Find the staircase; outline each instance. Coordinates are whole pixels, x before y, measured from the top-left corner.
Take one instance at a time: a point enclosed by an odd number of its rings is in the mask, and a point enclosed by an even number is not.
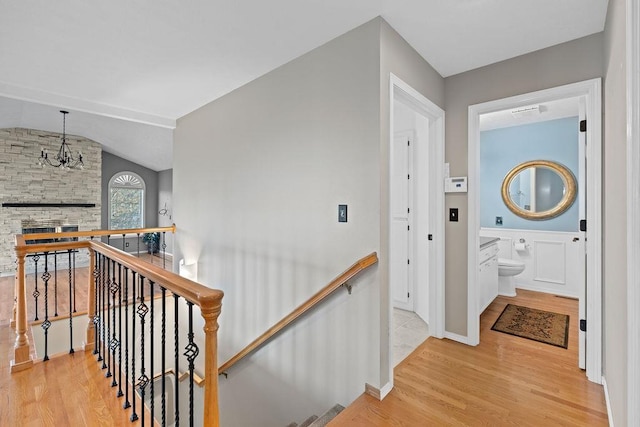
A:
[[[319,417],[314,415],[308,418],[300,424],[294,422],[286,426],[288,427],[324,427],[343,410],[345,409],[342,405],[336,404],[334,406]]]

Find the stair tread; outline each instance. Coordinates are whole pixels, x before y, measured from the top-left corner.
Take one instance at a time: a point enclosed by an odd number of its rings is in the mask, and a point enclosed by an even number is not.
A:
[[[299,425],[299,427],[309,427],[314,421],[318,419],[318,416],[316,415],[312,415]]]
[[[337,404],[323,414],[317,419],[308,426],[310,427],[324,427],[343,410],[346,409],[342,405]]]

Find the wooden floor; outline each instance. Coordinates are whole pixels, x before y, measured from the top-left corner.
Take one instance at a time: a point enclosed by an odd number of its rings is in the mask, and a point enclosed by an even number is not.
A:
[[[367,395],[362,395],[329,424],[333,427],[340,426],[589,426],[607,426],[608,421],[602,386],[587,381],[585,373],[577,367],[577,301],[547,294],[519,290],[516,298],[498,297],[481,316],[481,344],[476,347],[467,346],[447,339],[430,338],[395,368],[394,388],[382,402]],[[507,303],[511,303],[570,315],[571,320],[568,350],[494,331],[491,327]]]
[[[0,426],[141,426],[141,421],[131,422],[129,418],[131,410],[122,410],[123,398],[116,398],[117,388],[112,388],[92,353],[80,351],[72,355],[66,354],[54,357],[46,362],[35,362],[32,369],[10,374],[10,361],[13,357],[13,347],[15,339],[15,331],[10,326],[9,320],[13,306],[14,277],[1,277],[0,282]],[[65,292],[61,282],[61,290],[58,303],[62,314],[68,313],[69,301],[68,284]],[[86,311],[86,291],[78,287],[76,294],[77,312]],[[77,283],[86,283],[87,269],[79,269],[76,277]],[[162,260],[156,256],[149,258],[153,264],[162,265]],[[34,311],[30,305],[28,321],[33,321]],[[140,417],[140,403],[138,399],[137,408]],[[31,295],[32,289],[28,288],[27,294]],[[171,269],[171,260],[166,265]],[[150,418],[147,412],[146,419]]]

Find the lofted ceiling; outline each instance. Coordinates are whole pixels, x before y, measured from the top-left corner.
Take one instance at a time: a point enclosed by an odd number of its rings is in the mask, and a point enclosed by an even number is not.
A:
[[[606,18],[607,0],[276,0],[267,1],[247,0],[140,1],[115,0],[109,2],[0,0],[0,127],[20,126],[60,132],[59,108],[71,110],[67,123],[68,133],[82,135],[102,143],[105,150],[156,170],[171,168],[173,129],[178,118],[377,16],[381,16],[397,31],[444,77],[459,73],[601,31]]]

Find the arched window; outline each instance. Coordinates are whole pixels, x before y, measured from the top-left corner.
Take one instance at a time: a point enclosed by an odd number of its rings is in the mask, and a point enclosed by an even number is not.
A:
[[[142,178],[138,175],[132,172],[119,172],[112,177],[109,182],[109,229],[121,229],[144,228],[144,198],[145,184]]]

